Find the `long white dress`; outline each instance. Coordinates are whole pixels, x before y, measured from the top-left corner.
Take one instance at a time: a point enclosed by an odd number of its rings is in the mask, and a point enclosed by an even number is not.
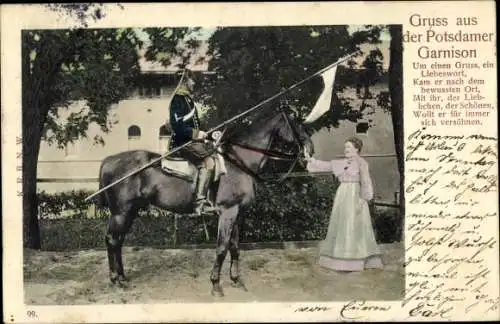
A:
[[[341,181],[335,196],[326,237],[320,244],[320,250],[319,265],[339,271],[360,271],[367,268],[383,268],[380,250],[376,242],[367,201],[373,199],[373,188],[367,162],[357,155],[355,158],[338,159],[327,161],[312,159],[308,163],[307,167],[310,172],[331,172]]]

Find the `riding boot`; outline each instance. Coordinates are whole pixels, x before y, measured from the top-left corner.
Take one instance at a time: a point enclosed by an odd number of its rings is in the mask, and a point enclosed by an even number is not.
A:
[[[209,207],[213,207],[209,200],[207,198],[208,187],[209,187],[211,177],[211,173],[206,167],[200,167],[199,170],[198,179],[196,188],[196,192],[195,205],[194,212],[199,215],[203,212],[207,212],[209,211],[206,205]]]

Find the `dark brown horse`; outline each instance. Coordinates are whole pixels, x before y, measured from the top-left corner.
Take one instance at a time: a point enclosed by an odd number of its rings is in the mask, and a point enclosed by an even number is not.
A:
[[[224,296],[220,283],[220,271],[228,250],[231,256],[230,278],[236,286],[246,289],[240,276],[239,264],[239,237],[238,214],[240,206],[250,203],[255,195],[254,187],[259,173],[268,159],[273,158],[288,160],[295,162],[302,158],[303,149],[313,150],[311,139],[304,127],[293,115],[281,111],[261,123],[253,123],[248,127],[237,132],[231,132],[221,143],[226,164],[227,171],[212,188],[212,198],[219,211],[216,257],[210,277],[212,284],[212,295],[217,296]],[[122,246],[126,234],[130,229],[134,218],[140,209],[153,205],[163,209],[182,214],[192,213],[193,207],[194,183],[166,173],[157,163],[117,184],[100,194],[101,205],[109,208],[111,213],[106,240],[111,282],[121,284],[128,279],[124,275],[122,256]],[[104,187],[132,171],[159,157],[156,153],[140,150],[119,153],[105,158],[100,169],[100,188]],[[297,149],[290,154],[281,149],[274,151],[269,150],[272,143],[280,148],[294,144]]]

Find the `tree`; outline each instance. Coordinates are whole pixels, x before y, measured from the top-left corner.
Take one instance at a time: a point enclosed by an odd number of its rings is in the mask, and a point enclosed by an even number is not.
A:
[[[217,74],[217,79],[205,80],[202,88],[198,89],[198,95],[204,103],[212,108],[209,113],[207,123],[213,125],[225,120],[275,94],[310,75],[340,58],[357,50],[359,44],[350,36],[346,26],[318,27],[227,27],[218,28],[209,40],[209,69]],[[322,85],[320,78],[316,78],[286,95],[287,102],[303,115],[309,110],[321,91]],[[359,116],[345,98],[334,98],[334,107],[331,111],[329,118],[323,118],[314,124],[315,128],[336,125],[339,119],[347,119],[356,120]]]
[[[372,97],[370,92],[369,87],[380,81],[380,78],[383,74],[383,55],[380,49],[376,48],[369,53],[362,64],[363,70],[359,73],[356,87],[357,96],[361,96],[361,87],[365,88],[364,89],[364,93],[362,97],[365,99]]]
[[[399,214],[401,218],[401,222],[398,228],[400,232],[396,235],[402,240],[404,240],[405,195],[404,180],[404,133],[403,86],[402,80],[403,66],[403,54],[402,27],[399,25],[380,26],[388,32],[391,38],[390,42],[389,83],[389,91],[385,92],[381,92],[378,96],[377,101],[378,105],[390,113],[392,121],[395,147],[399,177]]]
[[[23,96],[22,100],[23,110],[22,117],[23,131],[23,211],[25,228],[24,232],[28,247],[37,249],[41,247],[38,223],[36,191],[37,161],[42,138],[61,147],[81,137],[85,137],[90,123],[98,123],[103,131],[109,131],[110,126],[107,121],[108,107],[128,95],[135,77],[139,72],[137,48],[142,43],[131,29],[69,29],[67,30],[28,30],[22,32],[22,68]],[[67,108],[72,101],[81,98],[85,99],[87,108],[70,114],[65,124],[59,124],[57,119],[61,110]]]
[[[110,126],[107,121],[107,108],[127,95],[139,70],[137,50],[142,44],[131,29],[82,29],[75,28],[63,30],[25,30],[22,34],[22,81],[23,171],[23,222],[24,242],[28,247],[36,249],[42,248],[38,221],[37,198],[37,163],[41,140],[63,147],[68,143],[85,136],[90,123],[98,123],[103,131],[109,131]],[[87,21],[101,19],[104,15],[102,5],[90,4],[46,4],[48,8],[65,15],[69,15],[75,18],[78,26],[87,26]],[[65,124],[58,124],[59,113],[69,106],[72,101],[81,98],[86,100],[86,109],[69,115]],[[102,143],[102,139],[97,137],[93,140]]]
[[[404,184],[404,136],[403,85],[402,81],[403,73],[403,56],[402,33],[402,25],[389,25],[389,30],[391,38],[390,49],[389,82],[390,102],[391,100],[390,108],[393,126],[395,148],[397,157],[398,169],[400,178],[399,201],[399,210],[401,219],[401,223],[399,237],[404,241],[404,219],[405,215]]]

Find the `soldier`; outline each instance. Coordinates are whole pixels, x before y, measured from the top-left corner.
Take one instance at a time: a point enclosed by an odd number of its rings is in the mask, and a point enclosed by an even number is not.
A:
[[[190,70],[186,70],[184,77],[184,82],[180,84],[175,93],[170,104],[170,124],[172,131],[171,149],[178,147],[190,141],[194,141],[178,151],[179,155],[195,164],[198,169],[198,178],[196,184],[195,212],[199,215],[203,212],[207,212],[212,205],[207,198],[207,193],[214,166],[214,162],[212,155],[214,152],[213,142],[206,141],[208,134],[199,128],[200,123],[197,109],[191,96],[194,84]]]

